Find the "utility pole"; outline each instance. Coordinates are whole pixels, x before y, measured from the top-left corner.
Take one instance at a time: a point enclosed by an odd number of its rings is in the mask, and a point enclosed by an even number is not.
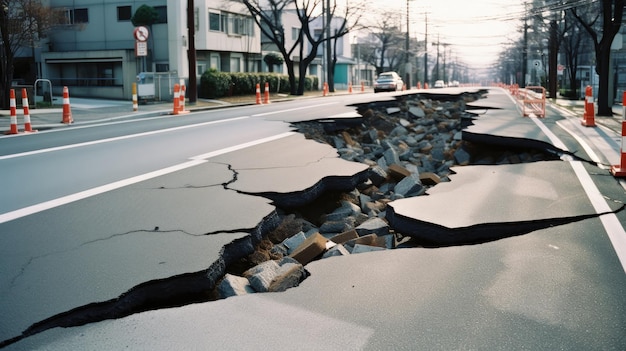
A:
[[[189,88],[186,92],[190,104],[195,104],[197,100],[197,89],[196,66],[195,34],[194,0],[187,0],[187,18],[188,40],[188,55],[189,77]]]
[[[549,53],[549,77],[548,81],[549,85],[548,87],[549,93],[550,98],[557,98],[557,75],[558,53],[559,45],[557,37],[558,36],[557,29],[556,11],[554,17],[550,22]]]
[[[432,44],[433,46],[436,45],[437,47],[437,52],[435,70],[433,79],[435,80],[439,80],[440,78],[439,72],[440,70],[439,60],[440,52],[439,48],[440,44],[439,33],[437,37],[437,42],[433,42]]]
[[[327,40],[326,41],[327,53],[326,62],[328,70],[327,73],[329,78],[327,79],[330,92],[334,92],[334,72],[330,72],[333,70],[332,62],[332,58],[331,56],[332,52],[330,39],[331,33],[331,21],[330,0],[326,0],[326,36]]]
[[[424,45],[425,49],[424,62],[424,83],[425,85],[428,81],[428,18],[427,14],[429,13],[425,12],[425,40]]]
[[[526,85],[527,63],[528,59],[528,52],[527,48],[528,42],[528,17],[527,2],[525,5],[524,31],[523,40],[524,42],[522,52],[522,72],[521,83],[520,87],[524,88]]]
[[[412,86],[411,81],[411,77],[409,57],[409,0],[406,0],[407,23],[406,29],[405,48],[405,86],[411,87]]]

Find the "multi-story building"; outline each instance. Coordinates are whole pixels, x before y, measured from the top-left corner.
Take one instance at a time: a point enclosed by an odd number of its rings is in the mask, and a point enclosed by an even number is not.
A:
[[[155,72],[162,89],[157,88],[157,94],[171,94],[171,82],[189,78],[187,50],[188,44],[186,1],[176,0],[137,1],[131,0],[47,0],[51,10],[64,12],[64,21],[52,30],[42,48],[39,60],[40,77],[52,80],[57,95],[62,86],[69,86],[73,96],[83,96],[120,99],[131,99],[131,84],[136,81],[140,72]],[[246,8],[239,3],[226,1],[195,0],[195,42],[198,78],[208,68],[229,72],[258,71],[261,67],[260,34]],[[137,9],[144,4],[152,6],[158,14],[158,20],[149,27],[149,35],[147,41],[147,57],[136,56],[135,26],[130,21]]]

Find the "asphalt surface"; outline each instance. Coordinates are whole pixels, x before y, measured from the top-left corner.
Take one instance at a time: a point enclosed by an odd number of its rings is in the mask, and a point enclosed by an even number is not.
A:
[[[617,246],[624,244],[624,213],[616,212],[625,201],[624,188],[607,173],[619,152],[620,115],[597,118],[602,127],[582,129],[580,139],[592,143],[589,149],[571,147],[578,143],[557,125],[564,122],[556,111],[542,122],[521,118],[513,102],[496,88],[482,105],[486,111],[466,133],[477,140],[518,145],[540,143],[588,161],[597,156],[599,164],[574,161],[514,165],[457,167],[451,182],[434,187],[429,196],[396,201],[389,205],[417,233],[438,231],[435,235],[464,235],[469,230],[491,233],[482,244],[432,248],[408,248],[315,261],[305,267],[311,275],[300,286],[282,293],[256,294],[175,308],[160,309],[78,327],[50,329],[8,346],[8,350],[39,349],[194,349],[367,350],[408,349],[439,350],[464,349],[515,350],[576,349],[621,350],[626,341],[626,276]],[[181,174],[165,176],[69,205],[76,217],[69,221],[94,237],[61,242],[55,236],[42,241],[38,235],[63,209],[46,210],[27,222],[29,236],[23,236],[20,219],[6,224],[16,227],[8,241],[21,244],[21,250],[45,250],[25,253],[40,270],[25,284],[30,271],[24,266],[12,273],[10,300],[4,300],[4,335],[13,335],[37,320],[87,303],[116,297],[105,292],[117,291],[121,296],[137,275],[152,272],[154,278],[175,275],[164,262],[184,259],[201,271],[220,258],[220,248],[245,234],[235,230],[197,238],[192,230],[181,233],[177,229],[205,213],[189,213],[179,218],[167,217],[167,211],[137,215],[124,214],[124,208],[140,206],[140,202],[160,203],[175,195],[178,203],[190,202],[193,208],[203,209],[225,193],[234,194],[220,186],[205,187],[232,179],[232,172],[224,165],[243,170],[265,170],[268,181],[255,188],[254,175],[241,172],[231,188],[241,192],[257,191],[272,194],[312,187],[311,182],[286,176],[285,170],[308,165],[295,154],[288,158],[294,163],[281,164],[261,157],[282,150],[288,154],[304,142],[295,134],[250,150],[222,154],[183,173],[182,180],[197,187],[181,187]],[[307,156],[318,161],[319,169],[337,170],[335,154],[326,146],[307,144]],[[106,247],[145,247],[150,257],[133,256],[133,252],[115,254],[117,268],[111,269]],[[272,216],[270,201],[257,196],[245,211],[255,213],[254,218]],[[109,228],[100,236],[92,230],[99,214],[120,218],[119,228]],[[102,286],[66,289],[94,272],[103,273]],[[132,113],[110,109],[107,116],[83,122],[93,123],[120,118],[138,118]],[[48,275],[54,280],[59,271],[66,271],[72,267],[57,291],[48,291],[50,282],[39,278]],[[217,220],[227,209],[197,224],[201,233],[208,225],[246,219]],[[57,115],[43,113],[37,125],[58,128]],[[573,130],[580,104],[561,102],[574,114],[565,120]],[[90,260],[94,268],[70,265],[76,253]],[[145,230],[130,233],[127,228],[152,228],[155,223],[165,223],[161,233]],[[345,163],[346,175],[359,173],[363,169]],[[237,223],[231,228],[252,228],[255,223]],[[98,239],[113,232],[129,234]],[[156,108],[145,115],[168,113]],[[16,255],[14,250],[6,249],[2,256]],[[519,231],[520,223],[536,225]],[[108,267],[104,273],[97,269],[104,262]],[[7,321],[16,322],[6,334]],[[128,240],[122,246],[110,239]],[[621,229],[606,229],[616,222]],[[177,189],[174,195],[161,189]],[[193,259],[204,253],[203,260]]]

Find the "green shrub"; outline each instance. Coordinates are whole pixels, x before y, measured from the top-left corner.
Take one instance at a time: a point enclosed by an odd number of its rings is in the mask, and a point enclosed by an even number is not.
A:
[[[201,77],[199,97],[206,98],[218,98],[226,96],[239,95],[248,95],[256,93],[256,84],[260,84],[261,93],[264,93],[265,82],[269,83],[270,92],[277,93],[289,94],[291,88],[289,82],[288,76],[274,73],[266,73],[252,72],[248,73],[236,72],[219,72],[215,69],[210,69],[203,73]],[[318,86],[318,78],[315,76],[307,76],[305,79],[305,90],[308,91],[316,90]]]
[[[229,73],[219,72],[215,69],[210,69],[201,75],[201,90],[199,94],[200,97],[209,98],[217,98],[225,96],[229,93],[232,85],[231,77]]]

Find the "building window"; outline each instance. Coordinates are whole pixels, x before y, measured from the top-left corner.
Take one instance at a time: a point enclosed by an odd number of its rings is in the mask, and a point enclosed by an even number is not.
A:
[[[291,34],[292,32],[292,40],[294,40],[294,41],[298,39],[298,36],[300,32],[300,28],[292,27]]]
[[[117,20],[120,21],[130,21],[132,16],[132,7],[130,6],[118,6],[117,9]]]
[[[88,9],[85,8],[81,9],[66,9],[62,10],[62,24],[69,25],[81,23],[88,23]]]
[[[73,23],[88,23],[89,21],[88,10],[87,8],[84,8],[80,9],[74,9],[74,18]]]
[[[167,23],[167,7],[165,6],[154,6],[154,8],[156,11],[158,15],[158,18],[155,23]]]
[[[211,12],[209,14],[209,29],[212,31],[223,31],[221,23],[222,23],[221,17],[221,13]]]

